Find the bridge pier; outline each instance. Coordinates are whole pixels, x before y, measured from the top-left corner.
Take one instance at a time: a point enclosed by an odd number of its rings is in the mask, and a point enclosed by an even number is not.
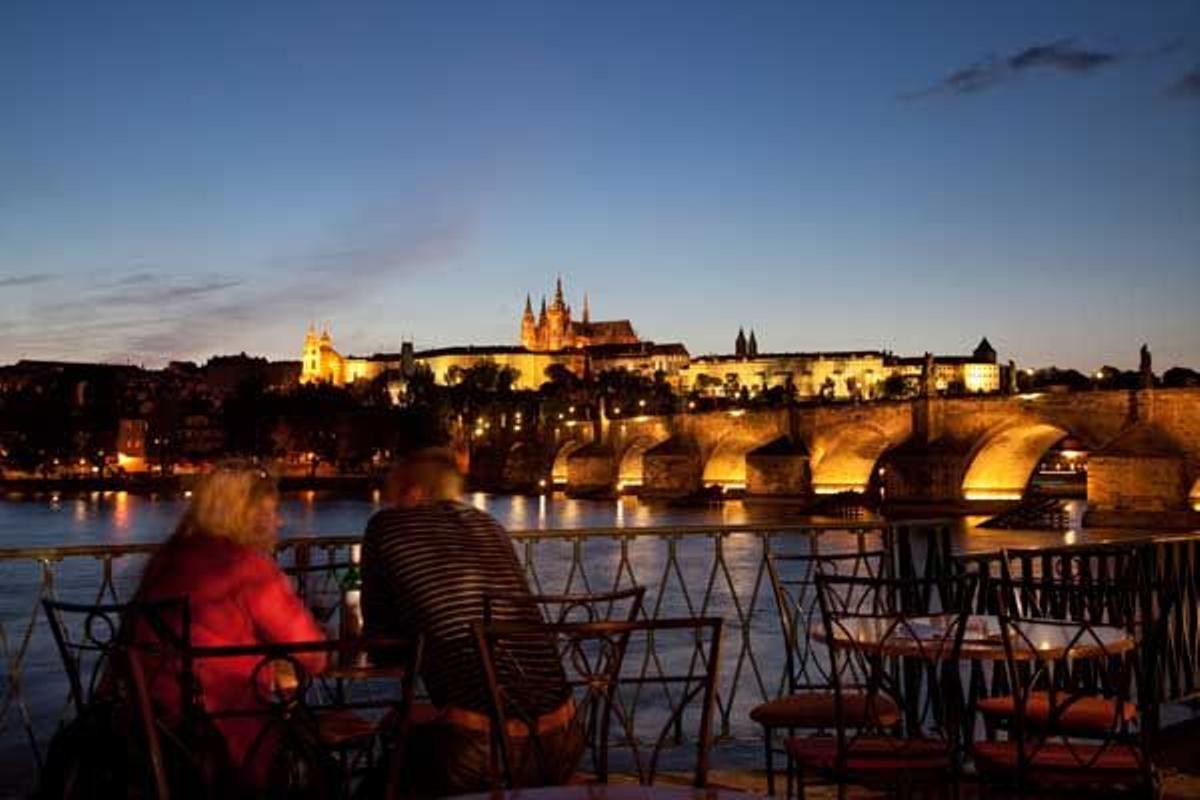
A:
[[[1187,514],[1190,489],[1185,455],[1154,423],[1138,422],[1131,426],[1114,440],[1092,454],[1089,460],[1087,487],[1091,524],[1101,524],[1104,519],[1115,519],[1121,515],[1171,512]]]
[[[546,487],[549,474],[546,464],[547,458],[540,448],[531,444],[519,443],[509,451],[504,461],[500,477],[500,485],[504,491],[514,493],[535,493]]]
[[[961,452],[935,443],[926,445],[913,439],[888,453],[882,465],[883,497],[886,502],[956,504],[962,500],[961,480],[966,466],[966,458]]]
[[[811,495],[810,453],[803,443],[794,441],[791,437],[783,436],[746,454],[746,491],[748,497],[771,497],[806,498]]]
[[[643,480],[641,496],[652,498],[678,498],[696,494],[702,489],[703,463],[700,451],[692,441],[678,436],[674,436],[647,450],[642,457]]]
[[[572,497],[605,497],[614,495],[617,484],[617,461],[614,451],[609,445],[599,442],[592,442],[573,451],[567,458],[567,479],[566,494]]]

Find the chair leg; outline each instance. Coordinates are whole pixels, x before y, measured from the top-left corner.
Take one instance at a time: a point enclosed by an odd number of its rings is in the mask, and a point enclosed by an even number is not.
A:
[[[764,726],[765,759],[768,796],[775,797],[775,780],[773,764],[773,729],[768,726]]]

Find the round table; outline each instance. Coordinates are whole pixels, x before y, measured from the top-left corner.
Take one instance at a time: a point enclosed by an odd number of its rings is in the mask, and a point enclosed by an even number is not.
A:
[[[605,784],[595,784],[492,791],[467,795],[457,795],[453,800],[742,800],[761,796],[734,790],[713,788],[705,789],[675,786],[652,786]]]
[[[834,647],[849,647],[851,638],[860,650],[892,656],[934,658],[953,643],[945,632],[955,618],[947,615],[908,618],[907,625],[897,625],[896,618],[868,616],[839,618],[833,628]],[[1132,634],[1119,626],[1095,625],[1081,635],[1082,626],[1070,622],[1029,620],[1010,623],[1023,634],[1012,638],[1013,658],[1020,660],[1060,660],[1064,658],[1089,658],[1122,654],[1137,646]],[[999,618],[993,615],[972,615],[968,619],[961,652],[962,659],[985,661],[1005,659],[1005,648]],[[821,624],[810,631],[815,640],[828,643],[825,627]]]

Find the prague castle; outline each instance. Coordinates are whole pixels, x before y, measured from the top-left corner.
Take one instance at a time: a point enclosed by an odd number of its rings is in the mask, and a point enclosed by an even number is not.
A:
[[[457,370],[467,369],[486,360],[516,372],[515,388],[535,390],[541,387],[551,366],[560,365],[581,376],[590,371],[594,374],[613,369],[625,369],[643,374],[677,375],[690,359],[682,344],[658,344],[640,340],[629,320],[591,321],[586,295],[583,302],[582,319],[574,320],[559,278],[551,305],[543,299],[539,316],[534,316],[531,298],[527,295],[520,333],[520,345],[464,346],[415,351],[410,343],[404,343],[400,353],[383,353],[366,356],[341,355],[334,347],[330,331],[309,326],[303,344],[300,383],[318,382],[341,386],[361,381],[373,381],[391,372],[400,377],[409,377],[418,366],[427,367],[439,383],[450,383]]]
[[[525,308],[521,323],[521,345],[528,350],[535,352],[554,352],[567,349],[606,345],[636,345],[640,341],[629,320],[591,322],[586,293],[583,302],[582,319],[578,321],[572,319],[572,308],[565,303],[561,278],[557,280],[553,303],[547,308],[546,299],[542,298],[539,315],[535,319],[530,295],[526,297]]]
[[[400,353],[382,353],[369,356],[344,356],[335,349],[329,329],[308,328],[303,345],[300,383],[322,382],[340,386],[380,379],[407,379],[419,367],[427,368],[438,383],[451,383],[461,371],[486,361],[515,371],[514,389],[537,390],[545,383],[551,366],[563,366],[580,377],[621,369],[647,376],[662,375],[678,392],[717,396],[755,395],[779,388],[798,398],[867,399],[882,396],[889,378],[902,378],[910,387],[927,377],[932,391],[995,392],[1001,388],[1002,372],[996,353],[985,337],[971,355],[899,357],[885,351],[760,353],[756,335],[739,330],[732,354],[691,357],[682,343],[661,344],[640,340],[629,320],[592,321],[586,294],[580,319],[574,319],[559,278],[550,305],[543,297],[536,317],[529,294],[520,320],[520,345],[474,345],[415,351],[411,343],[402,343]]]

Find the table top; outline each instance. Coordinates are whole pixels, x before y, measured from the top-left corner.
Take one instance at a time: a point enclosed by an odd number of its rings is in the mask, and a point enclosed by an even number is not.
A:
[[[653,800],[736,800],[758,796],[734,790],[713,788],[705,789],[675,786],[656,786],[594,784],[590,785],[563,786],[520,789],[504,791],[498,790],[476,794],[455,796],[455,800]]]
[[[1090,631],[1083,631],[1080,625],[1059,621],[1029,621],[1012,623],[1024,637],[1014,636],[1012,643],[1014,659],[1060,660],[1066,657],[1085,658],[1124,653],[1136,647],[1133,637],[1127,630],[1113,626],[1091,626]],[[938,657],[944,642],[948,648],[952,643],[946,635],[946,627],[954,618],[949,616],[910,617],[907,626],[896,626],[894,618],[865,616],[840,618],[833,632],[835,646],[847,646],[847,639],[852,638],[861,649],[895,656]],[[1002,660],[1006,656],[999,618],[993,615],[973,615],[968,618],[961,654],[964,660]],[[815,627],[809,632],[818,641],[827,641],[824,625]]]

